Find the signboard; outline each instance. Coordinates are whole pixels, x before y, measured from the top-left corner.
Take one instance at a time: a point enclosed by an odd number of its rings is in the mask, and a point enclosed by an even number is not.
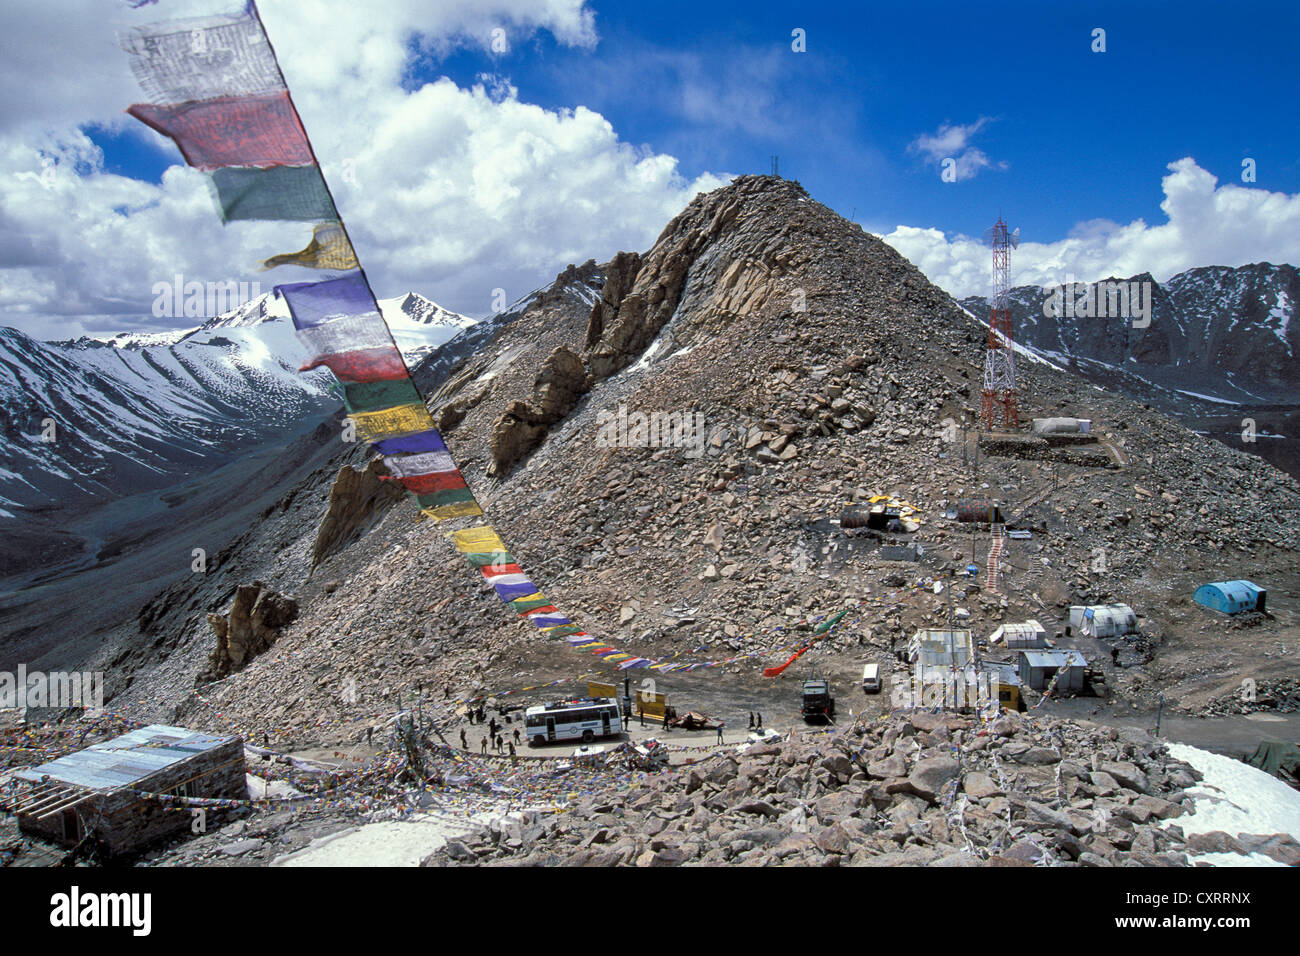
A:
[[[588,692],[590,697],[597,698],[616,698],[619,692],[616,685],[598,682],[588,681]]]
[[[663,694],[639,691],[634,694],[637,710],[643,715],[662,719],[667,703],[667,697]]]

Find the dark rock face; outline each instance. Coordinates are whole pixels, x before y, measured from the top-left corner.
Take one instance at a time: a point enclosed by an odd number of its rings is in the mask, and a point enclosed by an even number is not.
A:
[[[211,613],[206,616],[216,636],[216,645],[209,659],[209,669],[199,677],[199,683],[217,680],[243,669],[256,656],[263,653],[275,643],[281,629],[297,618],[299,607],[294,599],[265,588],[261,581],[238,587],[230,611],[224,615]]]
[[[340,469],[330,491],[328,508],[320,524],[312,552],[312,565],[313,569],[325,558],[356,540],[393,504],[403,499],[405,492],[399,483],[382,481],[380,476],[386,473],[381,459],[375,458],[361,471],[346,465]]]

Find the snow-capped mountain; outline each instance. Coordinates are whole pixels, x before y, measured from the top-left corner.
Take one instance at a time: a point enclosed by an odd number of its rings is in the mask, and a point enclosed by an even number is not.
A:
[[[1150,302],[1150,316],[1116,315],[1119,298],[1107,299],[1106,315],[1098,315],[1096,291],[1089,307],[1083,284],[1053,302],[1052,291],[1035,286],[1016,287],[1009,295],[1015,341],[1059,362],[1073,361],[1082,370],[1136,378],[1167,392],[1234,403],[1300,403],[1300,322],[1293,321],[1300,294],[1300,272],[1294,265],[1258,263],[1234,268],[1215,266],[1193,268],[1157,284],[1148,273],[1117,281],[1130,291],[1128,306]],[[986,321],[989,303],[984,296],[962,299],[962,306]]]
[[[1192,429],[1239,450],[1262,457],[1293,475],[1300,475],[1300,321],[1294,321],[1300,293],[1300,271],[1293,265],[1259,263],[1238,267],[1209,266],[1190,269],[1161,284],[1144,274],[1118,281],[1128,292],[1129,316],[1117,315],[1121,293],[1078,286],[1053,301],[1054,290],[1031,286],[1017,287],[1009,293],[1014,339],[1027,357],[1069,368],[1099,386],[1156,407]],[[988,322],[988,300],[971,296],[960,303],[983,322]],[[1133,315],[1135,302],[1143,314]]]
[[[570,264],[551,285],[535,289],[499,312],[476,323],[424,357],[418,364],[410,363],[412,378],[422,393],[430,396],[436,394],[458,363],[487,345],[499,333],[534,306],[545,306],[563,300],[575,301],[589,308],[599,301],[606,277],[593,259],[578,266]]]
[[[334,379],[326,370],[299,373],[305,354],[295,335],[284,301],[266,293],[195,328],[56,343],[40,342],[14,329],[0,327],[0,518],[11,517],[16,507],[39,508],[67,506],[163,486],[301,428],[341,405]],[[475,322],[414,293],[379,302],[401,351],[412,366]]]

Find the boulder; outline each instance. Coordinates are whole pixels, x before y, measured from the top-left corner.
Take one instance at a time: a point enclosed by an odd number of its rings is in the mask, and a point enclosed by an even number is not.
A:
[[[512,400],[494,423],[489,442],[492,459],[486,473],[491,477],[504,476],[515,463],[542,443],[551,426],[565,418],[590,387],[590,381],[581,357],[566,347],[560,346],[553,350],[543,362],[535,380],[531,402]]]
[[[963,779],[963,789],[966,794],[975,799],[979,799],[1001,795],[1002,791],[989,774],[982,772],[972,772],[966,774]]]
[[[960,772],[960,764],[952,757],[941,756],[923,759],[919,761],[907,779],[911,792],[915,793],[928,801],[933,802],[947,783],[955,778]]]
[[[1133,790],[1144,794],[1149,793],[1150,787],[1145,773],[1133,763],[1122,761],[1102,762],[1099,769],[1108,774],[1126,789]]]

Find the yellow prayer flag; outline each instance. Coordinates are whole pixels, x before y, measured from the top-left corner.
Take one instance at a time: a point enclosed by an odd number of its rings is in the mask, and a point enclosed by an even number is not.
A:
[[[454,532],[449,535],[452,539],[457,550],[462,553],[485,553],[506,550],[505,545],[491,526],[479,526]]]
[[[434,425],[426,407],[422,404],[413,403],[371,412],[352,412],[348,416],[355,424],[357,439],[372,442],[431,429]]]
[[[359,268],[359,262],[342,226],[337,222],[318,223],[313,229],[313,237],[307,247],[297,252],[277,255],[264,260],[260,266],[263,271],[283,265],[297,265],[309,268],[337,270],[353,270]]]
[[[476,502],[469,502],[460,502],[442,506],[422,509],[422,514],[439,521],[460,517],[479,516],[484,514]]]

